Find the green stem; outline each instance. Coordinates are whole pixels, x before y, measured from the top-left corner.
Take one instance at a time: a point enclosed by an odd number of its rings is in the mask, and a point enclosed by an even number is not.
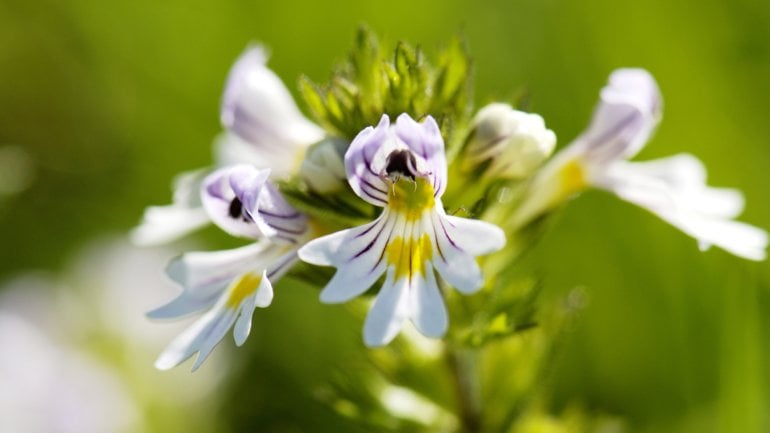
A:
[[[478,433],[482,431],[481,403],[477,366],[477,354],[475,349],[460,349],[449,347],[446,350],[446,360],[452,374],[457,398],[459,416],[461,424],[461,432],[466,433]]]

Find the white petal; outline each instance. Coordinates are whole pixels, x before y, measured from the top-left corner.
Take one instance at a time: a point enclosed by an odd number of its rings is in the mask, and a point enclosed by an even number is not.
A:
[[[403,219],[390,217],[386,210],[376,221],[367,225],[343,231],[312,241],[299,251],[299,257],[310,263],[335,266],[339,269],[320,294],[321,301],[325,303],[339,303],[348,301],[366,291],[384,272],[386,265],[384,251],[391,233],[399,223],[403,229]]]
[[[436,269],[444,280],[461,292],[468,294],[477,291],[483,284],[483,276],[474,256],[467,251],[449,235],[448,222],[435,212],[432,219],[433,229],[435,233],[433,263]]]
[[[273,288],[271,282],[268,278],[267,271],[264,271],[262,275],[262,279],[258,288],[255,295],[255,306],[262,308],[269,306],[273,300],[274,294]]]
[[[700,249],[705,249],[712,244],[718,246],[736,256],[756,261],[762,261],[766,259],[766,252],[768,244],[768,233],[764,230],[748,224],[736,221],[705,218],[700,218],[692,215],[677,227],[701,241]]]
[[[444,225],[449,235],[460,248],[473,256],[485,255],[500,250],[505,246],[506,240],[506,236],[502,229],[495,225],[484,221],[472,219],[449,216],[443,216],[447,224]]]
[[[710,245],[716,245],[737,256],[752,260],[764,260],[768,241],[768,234],[763,230],[744,223],[733,221],[717,212],[703,212],[704,206],[692,203],[692,198],[685,195],[675,187],[659,178],[646,175],[629,164],[617,165],[613,166],[600,181],[600,186],[610,190],[623,199],[646,209],[697,240],[703,250]],[[728,216],[734,212],[725,212]],[[708,187],[701,186],[703,191]]]
[[[707,175],[706,169],[702,162],[694,156],[689,154],[680,154],[650,161],[627,163],[619,162],[611,170],[617,170],[619,166],[623,176],[631,175],[658,179],[664,183],[685,207],[704,214],[727,218],[733,218],[739,215],[743,210],[745,202],[742,194],[739,190],[727,188],[714,188],[706,185]]]
[[[398,333],[409,314],[409,291],[404,278],[394,283],[394,270],[389,268],[386,280],[366,318],[364,329],[364,341],[367,346],[374,347],[388,344]]]
[[[238,312],[238,318],[235,323],[233,334],[235,342],[237,346],[242,346],[250,334],[253,313],[256,307],[265,308],[271,304],[273,297],[273,288],[266,271],[263,271],[259,284],[254,293],[246,297],[235,310]]]
[[[291,176],[296,167],[297,160],[301,151],[295,151],[286,149],[279,151],[271,147],[258,147],[240,138],[236,134],[229,132],[224,132],[217,137],[214,144],[214,156],[218,166],[228,166],[238,164],[248,164],[258,168],[271,168],[270,179],[285,179]]]
[[[215,303],[218,297],[219,293],[215,291],[207,295],[199,293],[194,294],[187,290],[185,290],[168,303],[146,313],[147,317],[154,320],[175,319],[209,308]]]
[[[192,292],[204,296],[222,289],[237,276],[255,268],[265,268],[283,253],[283,249],[267,241],[262,241],[235,249],[209,252],[189,252],[171,261],[167,269],[167,273],[170,278]]]
[[[253,313],[256,307],[255,301],[256,299],[256,292],[244,299],[238,308],[238,317],[235,322],[233,333],[235,344],[240,347],[244,344],[250,333],[252,322]]]
[[[208,252],[190,252],[172,260],[166,270],[169,277],[184,288],[183,292],[170,302],[148,313],[147,316],[153,319],[166,319],[182,317],[209,307],[214,304],[228,285],[239,276],[256,269],[268,268],[278,273],[271,276],[275,280],[280,277],[294,260],[293,250],[284,246],[265,241],[231,250]],[[274,268],[281,265],[281,269]]]
[[[213,348],[221,339],[235,320],[235,312],[229,309],[219,308],[210,311],[200,318],[173,340],[161,354],[155,363],[155,367],[161,370],[170,369],[183,362],[197,352],[201,352],[192,369],[194,372],[205,359]]]
[[[177,239],[207,225],[211,221],[202,207],[200,199],[200,188],[207,171],[204,169],[182,173],[174,179],[173,194],[173,204],[165,206],[151,206],[146,209],[141,224],[131,232],[132,243],[145,246],[163,244]]]
[[[208,357],[219,342],[221,342],[225,335],[233,325],[236,319],[236,312],[226,307],[222,312],[201,335],[201,340],[198,354],[191,370],[196,371]]]
[[[387,234],[386,228],[393,223],[388,221],[388,214],[384,211],[376,220],[365,225],[337,232],[312,240],[298,250],[299,258],[308,263],[323,266],[340,266],[346,263],[368,245],[379,234]]]
[[[419,331],[426,336],[436,338],[443,336],[446,332],[448,325],[447,311],[436,281],[433,269],[429,262],[425,267],[426,276],[419,276],[412,281],[411,294],[411,320]]]
[[[333,277],[320,293],[320,300],[324,303],[342,303],[359,296],[375,283],[385,270],[387,264],[383,261],[372,267],[367,267],[355,264],[339,268]]]
[[[142,246],[148,246],[164,244],[175,240],[201,228],[210,223],[210,219],[202,207],[192,208],[183,207],[178,205],[170,205],[166,206],[151,206],[146,209],[141,224],[131,232],[131,239],[134,244]]]

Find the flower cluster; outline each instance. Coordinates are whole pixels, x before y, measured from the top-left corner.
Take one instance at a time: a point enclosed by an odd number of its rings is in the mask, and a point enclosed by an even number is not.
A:
[[[177,180],[172,205],[148,208],[133,237],[141,244],[167,242],[210,223],[233,236],[250,240],[247,245],[232,250],[188,253],[171,261],[166,272],[184,290],[178,297],[148,314],[151,318],[168,319],[198,313],[202,316],[172,342],[155,363],[159,369],[172,368],[198,352],[195,370],[232,327],[237,346],[248,338],[253,311],[271,304],[274,284],[300,260],[314,265],[335,267],[336,272],[319,294],[323,303],[345,303],[377,286],[376,295],[365,321],[363,336],[366,346],[387,345],[409,320],[425,336],[439,338],[447,333],[450,318],[445,301],[449,286],[466,295],[490,286],[482,257],[503,249],[507,238],[516,238],[531,225],[588,187],[601,188],[644,208],[698,240],[703,249],[713,244],[746,259],[763,260],[768,240],[765,231],[733,220],[744,207],[740,191],[706,187],[704,166],[692,155],[679,155],[651,162],[627,162],[647,143],[661,117],[661,97],[654,78],[642,69],[621,69],[612,73],[587,130],[552,157],[557,138],[541,117],[499,102],[480,109],[473,119],[463,119],[462,97],[443,97],[448,80],[439,73],[414,74],[415,68],[423,68],[406,50],[387,68],[389,80],[358,78],[332,85],[323,106],[315,88],[308,99],[322,127],[304,117],[280,79],[267,67],[264,49],[252,46],[241,56],[229,74],[220,115],[225,132],[218,140],[216,168],[186,173]],[[500,185],[516,186],[517,200],[489,199]],[[329,106],[346,107],[367,101],[367,107],[335,115]],[[329,216],[341,213],[329,203],[346,203],[349,219],[339,220]],[[467,218],[455,214],[472,209]]]

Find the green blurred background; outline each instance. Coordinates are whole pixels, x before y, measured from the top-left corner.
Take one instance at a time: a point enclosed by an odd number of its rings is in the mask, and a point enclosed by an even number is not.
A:
[[[708,165],[710,184],[743,189],[748,203],[743,220],[770,229],[770,2],[766,0],[701,1],[569,1],[565,0],[329,2],[194,1],[2,0],[0,4],[0,146],[17,145],[28,154],[32,175],[25,191],[0,198],[0,279],[28,269],[61,269],[72,255],[97,235],[124,233],[137,223],[145,205],[167,203],[173,174],[210,163],[212,138],[219,132],[218,107],[226,70],[250,41],[262,41],[272,50],[270,65],[292,89],[301,73],[320,83],[349,50],[356,27],[365,22],[385,40],[408,40],[430,51],[460,31],[466,35],[474,61],[476,104],[513,97],[524,89],[531,95],[531,110],[541,114],[564,146],[585,126],[608,72],[620,66],[641,66],[651,71],[659,82],[666,103],[662,125],[640,160],[686,151],[696,154]],[[546,299],[580,287],[588,302],[578,322],[570,329],[546,383],[558,407],[578,401],[586,408],[624,417],[633,432],[766,432],[770,425],[770,266],[739,260],[720,251],[698,252],[695,242],[641,210],[594,191],[569,206],[528,261],[545,277]],[[241,350],[259,373],[244,373],[244,388],[232,387],[228,406],[219,413],[233,429],[258,427],[270,431],[343,431],[344,422],[312,399],[310,383],[322,380],[330,366],[358,347],[360,322],[340,316],[340,310],[318,304],[307,288],[289,287],[270,309],[254,318],[262,337]]]

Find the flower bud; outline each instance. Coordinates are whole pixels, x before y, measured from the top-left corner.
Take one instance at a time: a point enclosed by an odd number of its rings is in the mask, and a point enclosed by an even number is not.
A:
[[[474,167],[488,161],[486,175],[513,179],[523,179],[531,175],[553,152],[556,142],[556,137],[553,131],[547,129],[541,116],[515,110],[508,104],[494,103],[486,106],[479,111],[473,121],[473,129],[465,148],[467,164]]]
[[[349,144],[345,140],[333,138],[328,138],[309,147],[302,162],[299,173],[301,178],[308,186],[313,191],[324,194],[335,192],[343,188],[347,181],[346,173],[343,161],[343,155]]]

